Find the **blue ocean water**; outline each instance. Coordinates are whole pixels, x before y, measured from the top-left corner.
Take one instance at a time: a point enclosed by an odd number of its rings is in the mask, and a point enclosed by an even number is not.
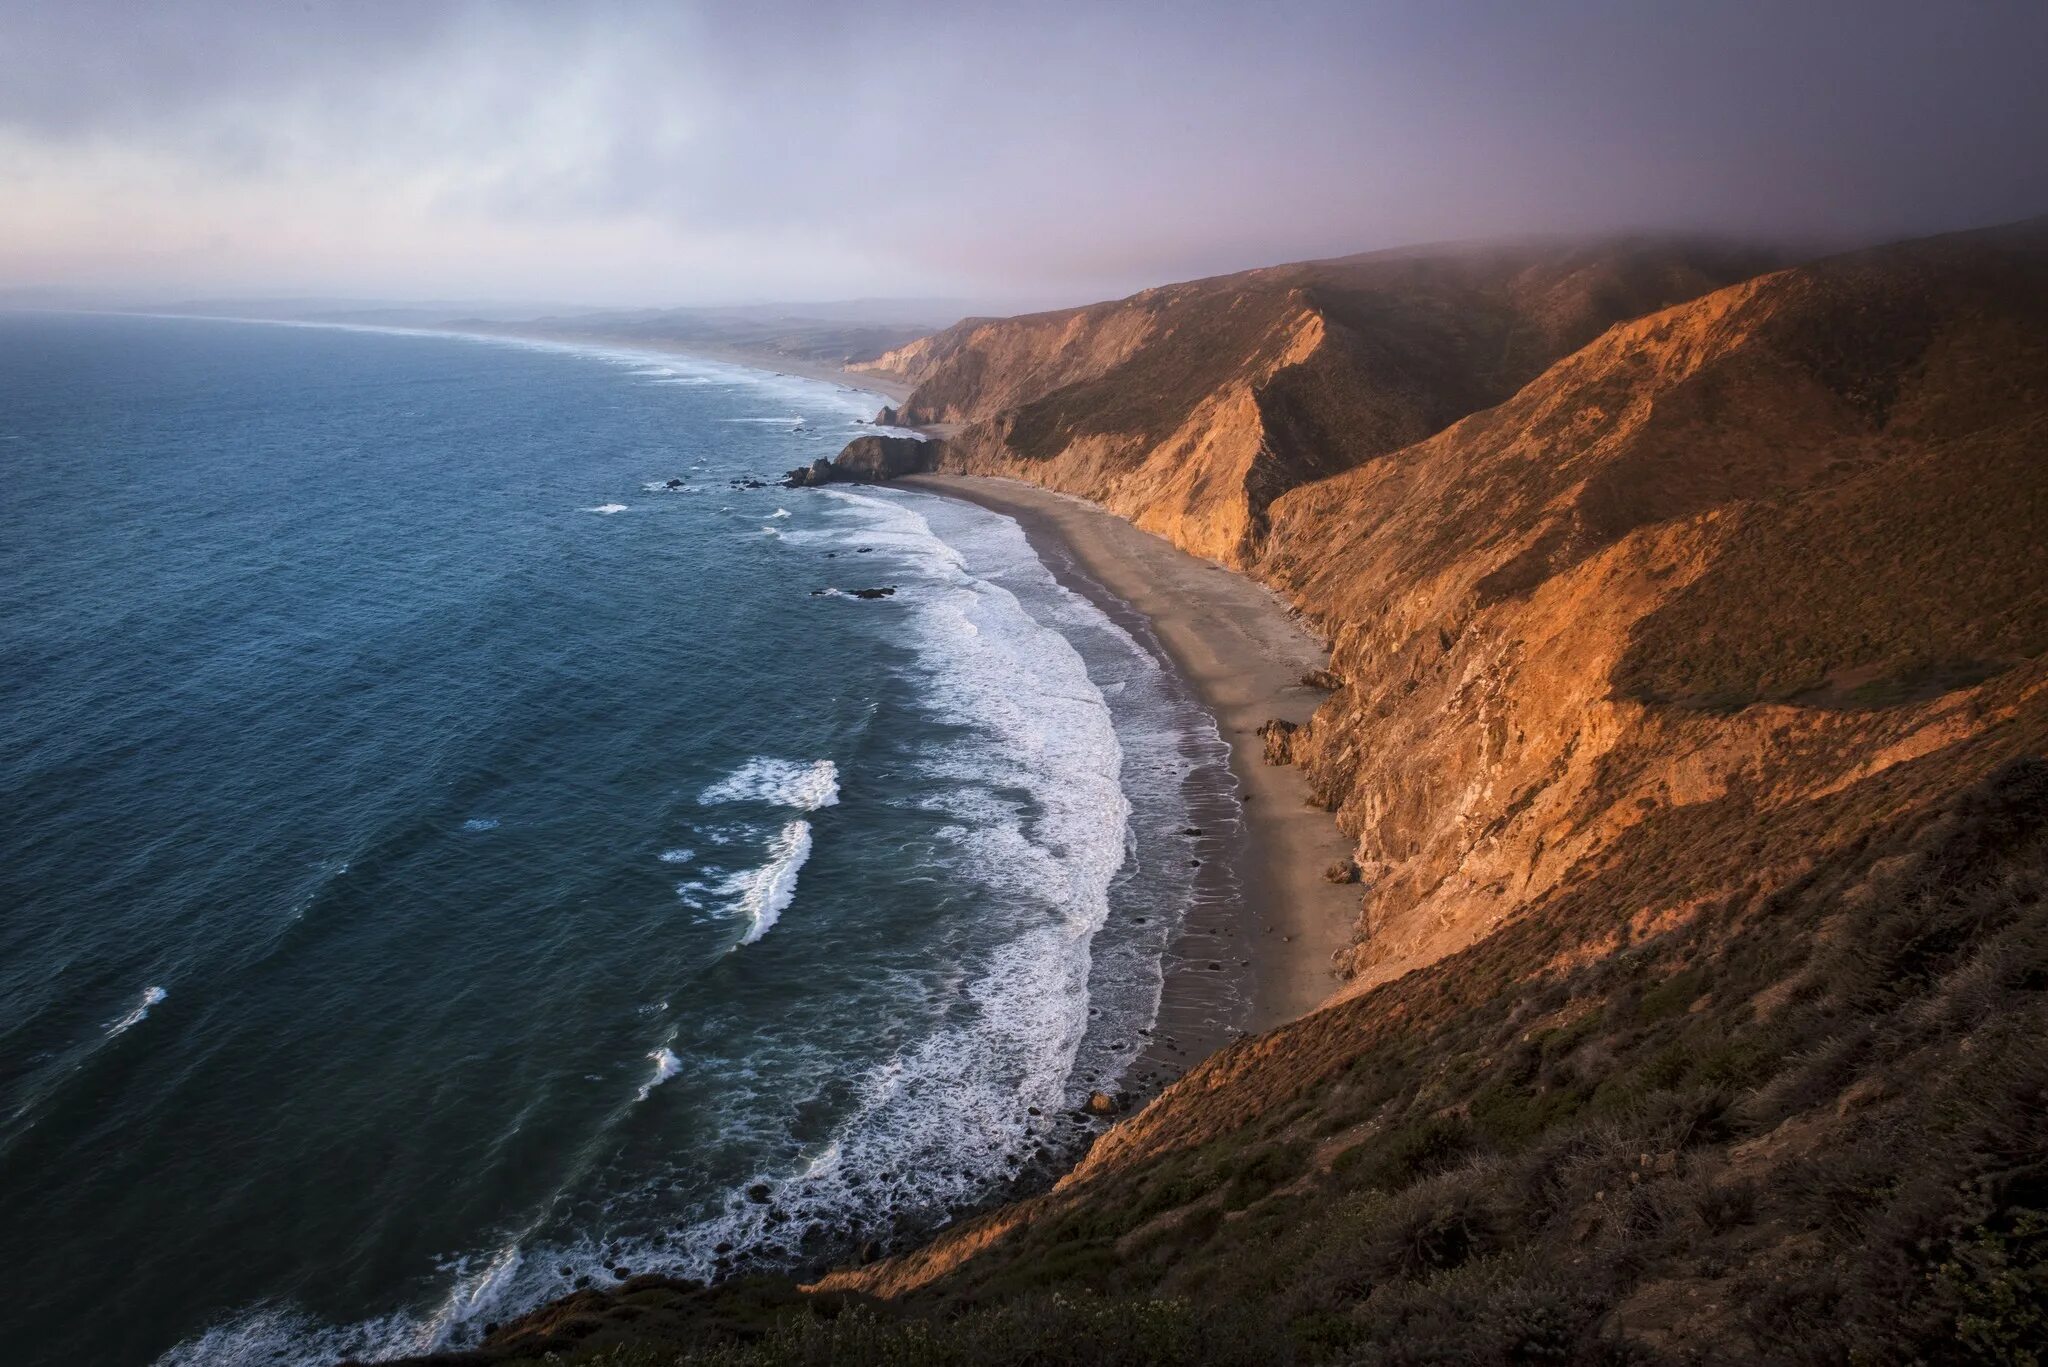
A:
[[[1183,833],[1206,792],[1228,792],[1223,744],[1141,630],[1056,580],[1007,518],[923,493],[745,487],[838,447],[882,400],[845,387],[668,356],[408,334],[171,319],[0,315],[0,1008],[0,1339],[20,1363],[302,1362],[460,1346],[495,1318],[621,1269],[712,1276],[744,1265],[808,1266],[978,1202],[1079,1142],[1072,1111],[1137,1057],[1197,874]]]

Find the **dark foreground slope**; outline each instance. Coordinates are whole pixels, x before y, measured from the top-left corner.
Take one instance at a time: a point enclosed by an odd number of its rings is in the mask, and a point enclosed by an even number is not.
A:
[[[1105,1135],[1059,1187],[799,1292],[770,1281],[699,1290],[648,1278],[570,1298],[496,1333],[490,1353],[643,1362],[2029,1362],[2048,1338],[2048,419],[2048,229],[2029,225],[1867,252],[1761,277],[1609,330],[1497,406],[1276,499],[1254,563],[1329,635],[1338,687],[1309,726],[1279,742],[1357,843],[1366,876],[1350,994],[1310,1016],[1222,1051]]]
[[[1422,248],[1284,266],[1148,290],[1122,301],[1007,320],[970,320],[855,368],[916,385],[899,420],[951,429],[944,466],[961,473],[1012,475],[1092,499],[1194,552],[1239,564],[1262,532],[1267,505],[1287,490],[1420,440],[1465,415],[1496,403],[1613,323],[1703,294],[1773,264],[1757,250],[1671,239]]]

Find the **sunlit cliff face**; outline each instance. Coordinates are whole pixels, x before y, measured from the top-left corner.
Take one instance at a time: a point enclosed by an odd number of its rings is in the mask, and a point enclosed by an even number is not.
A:
[[[2031,6],[1960,16],[1917,6],[1804,4],[1762,13],[1640,14],[1605,6],[1481,15],[1424,5],[810,6],[230,3],[40,5],[10,0],[0,10],[0,284],[86,284],[131,289],[520,295],[611,302],[693,302],[941,291],[1028,291],[1085,298],[1223,269],[1428,239],[1657,225],[1802,235],[1881,236],[2021,216],[2048,202],[2048,95],[2026,68],[2048,39],[2048,13]]]

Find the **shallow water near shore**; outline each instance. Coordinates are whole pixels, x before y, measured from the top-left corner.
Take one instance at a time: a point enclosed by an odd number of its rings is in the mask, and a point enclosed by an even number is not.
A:
[[[881,401],[848,388],[647,353],[188,320],[20,316],[0,319],[0,644],[7,731],[0,749],[0,1255],[15,1281],[0,1331],[16,1362],[286,1362],[410,1352],[470,1342],[492,1320],[620,1269],[703,1276],[747,1265],[810,1266],[988,1199],[1072,1153],[1087,1092],[1134,1084],[1186,910],[1229,901],[1213,854],[1237,817],[1221,738],[1144,634],[1059,584],[1007,518],[925,493],[742,487],[836,450]],[[1182,995],[1185,1026],[1227,1033],[1244,1009],[1233,977]]]

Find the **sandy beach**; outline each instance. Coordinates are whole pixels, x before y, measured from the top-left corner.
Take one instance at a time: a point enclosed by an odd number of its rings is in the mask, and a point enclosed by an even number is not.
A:
[[[1085,500],[1008,479],[922,474],[897,483],[969,501],[1015,518],[1055,575],[1113,612],[1121,604],[1142,615],[1184,677],[1218,721],[1245,804],[1245,838],[1233,857],[1240,905],[1188,930],[1220,937],[1219,951],[1247,960],[1252,1002],[1246,1030],[1260,1031],[1313,1010],[1338,987],[1330,956],[1348,942],[1358,909],[1358,888],[1324,881],[1324,869],[1351,856],[1351,844],[1325,810],[1311,804],[1298,769],[1266,765],[1256,727],[1272,717],[1305,722],[1325,695],[1300,683],[1303,673],[1326,664],[1326,652],[1277,595],[1241,575],[1189,554]],[[1210,956],[1199,944],[1177,953],[1161,1015],[1160,1034],[1175,1033],[1176,979],[1197,978]],[[1182,1070],[1199,1056],[1194,1047],[1218,1044],[1178,1030],[1184,1049],[1167,1061]]]

